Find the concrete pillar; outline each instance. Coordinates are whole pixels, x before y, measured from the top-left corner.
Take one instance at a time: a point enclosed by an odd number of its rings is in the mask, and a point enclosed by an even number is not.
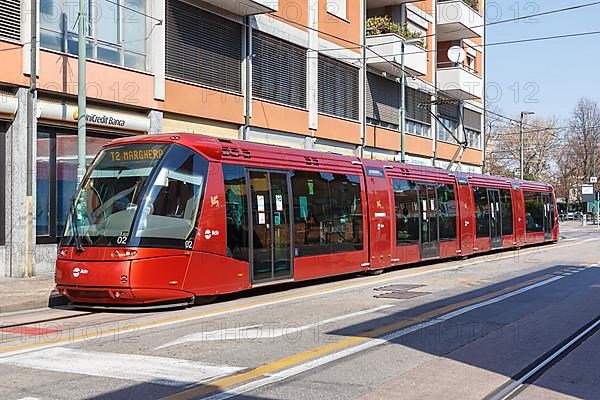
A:
[[[150,121],[150,127],[148,133],[149,134],[158,134],[163,133],[163,112],[161,111],[153,110],[149,113],[148,117]]]
[[[26,218],[24,205],[25,203],[27,170],[26,172],[27,138],[27,89],[22,88],[17,91],[18,108],[12,126],[7,132],[6,147],[7,168],[6,173],[6,222],[7,226],[6,245],[4,261],[4,276],[23,277],[25,270],[25,228]],[[35,208],[35,170],[34,172],[33,204]],[[35,250],[35,235],[33,235],[31,248]],[[35,213],[31,228],[35,230]],[[34,131],[37,131],[37,126],[34,126]],[[34,145],[34,160],[35,158],[35,143]]]

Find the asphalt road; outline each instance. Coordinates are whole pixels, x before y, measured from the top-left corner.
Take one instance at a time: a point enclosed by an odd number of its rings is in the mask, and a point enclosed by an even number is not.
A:
[[[180,310],[146,313],[97,313],[58,309],[0,315],[0,393],[2,399],[224,399],[234,397],[238,399],[491,399],[506,398],[533,399],[600,398],[600,323],[593,325],[600,314],[600,231],[570,223],[562,229],[562,240],[555,244],[452,261],[392,270],[378,276],[353,276],[259,290],[224,298],[214,304]]]

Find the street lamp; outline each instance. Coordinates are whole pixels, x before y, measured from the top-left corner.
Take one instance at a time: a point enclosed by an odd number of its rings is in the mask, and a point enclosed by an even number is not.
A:
[[[535,114],[534,112],[530,112],[522,111],[520,117],[520,123],[519,127],[520,135],[520,179],[523,180],[524,178],[524,142],[523,121],[525,115],[531,115]]]
[[[400,108],[399,112],[400,120],[401,149],[401,162],[406,163],[405,146],[406,116],[405,91],[406,80],[405,63],[405,45],[409,44],[414,44],[421,43],[421,39],[404,40],[404,38],[401,42],[400,69]]]

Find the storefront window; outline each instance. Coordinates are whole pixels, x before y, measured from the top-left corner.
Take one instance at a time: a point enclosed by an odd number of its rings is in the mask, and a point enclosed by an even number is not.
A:
[[[5,173],[0,175],[0,245],[4,245],[5,241],[5,177]],[[5,142],[7,126],[4,123],[0,122],[0,168],[6,172]]]
[[[67,216],[70,208],[71,200],[77,189],[77,137],[76,132],[45,130],[41,127],[38,133],[36,173],[37,178],[36,197],[36,224],[38,241],[55,242],[60,238],[64,230]],[[86,163],[88,167],[103,145],[112,138],[102,135],[96,135],[92,133],[87,135],[86,146]]]
[[[110,63],[142,70],[146,70],[146,15],[146,0],[87,0],[88,10],[88,23],[86,27],[88,57]],[[76,55],[78,50],[78,27],[77,23],[78,3],[70,0],[40,0],[40,25],[41,47]]]

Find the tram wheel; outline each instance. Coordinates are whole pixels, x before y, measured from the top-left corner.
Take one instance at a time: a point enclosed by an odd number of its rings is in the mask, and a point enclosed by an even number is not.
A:
[[[210,296],[198,296],[194,297],[193,304],[197,306],[198,305],[204,305],[212,303],[217,299],[217,295],[214,295]]]
[[[385,271],[382,269],[375,269],[373,270],[369,270],[365,271],[365,275],[369,276],[373,276],[382,274]]]

